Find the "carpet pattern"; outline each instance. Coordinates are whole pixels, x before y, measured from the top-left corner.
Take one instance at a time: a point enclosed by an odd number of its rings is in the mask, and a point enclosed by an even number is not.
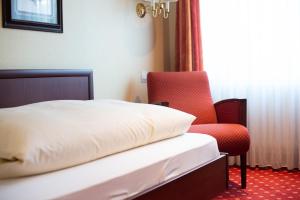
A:
[[[247,189],[240,189],[240,172],[239,168],[234,167],[229,170],[230,176],[229,189],[220,195],[213,200],[252,200],[290,200],[288,199],[296,200],[300,200],[300,171],[275,170],[269,169],[247,169]]]

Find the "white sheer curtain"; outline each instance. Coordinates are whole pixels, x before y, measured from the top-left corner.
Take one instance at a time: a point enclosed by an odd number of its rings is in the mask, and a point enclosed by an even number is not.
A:
[[[248,126],[251,137],[251,146],[248,157],[248,163],[252,166],[271,166],[275,168],[285,167],[289,169],[300,168],[300,47],[300,0],[201,0],[201,23],[203,47],[204,68],[208,73],[210,80],[212,93],[215,101],[230,97],[247,98],[248,104]]]

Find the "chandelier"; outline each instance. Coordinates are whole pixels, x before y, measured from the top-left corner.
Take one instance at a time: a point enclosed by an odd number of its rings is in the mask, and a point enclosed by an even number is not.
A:
[[[151,12],[152,16],[155,18],[159,16],[161,16],[165,19],[167,19],[169,17],[170,9],[170,3],[172,2],[176,2],[179,0],[144,0],[146,4],[146,5],[142,3],[138,3],[136,9],[137,15],[142,18],[146,15],[147,12]]]

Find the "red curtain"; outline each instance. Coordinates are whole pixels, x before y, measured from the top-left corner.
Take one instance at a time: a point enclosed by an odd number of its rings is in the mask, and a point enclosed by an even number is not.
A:
[[[200,15],[199,0],[179,0],[177,4],[177,10],[176,33],[176,71],[203,71],[202,45],[201,38],[200,19]]]

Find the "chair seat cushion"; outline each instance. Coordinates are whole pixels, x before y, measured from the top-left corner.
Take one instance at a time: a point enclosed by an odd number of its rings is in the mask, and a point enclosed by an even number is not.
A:
[[[230,154],[228,155],[239,155],[248,151],[249,150],[250,140],[249,134],[247,128],[241,125],[237,124],[201,124],[199,125],[192,125],[190,129],[189,128],[189,132],[207,134],[213,136],[217,140],[220,153],[221,152],[225,152]]]

